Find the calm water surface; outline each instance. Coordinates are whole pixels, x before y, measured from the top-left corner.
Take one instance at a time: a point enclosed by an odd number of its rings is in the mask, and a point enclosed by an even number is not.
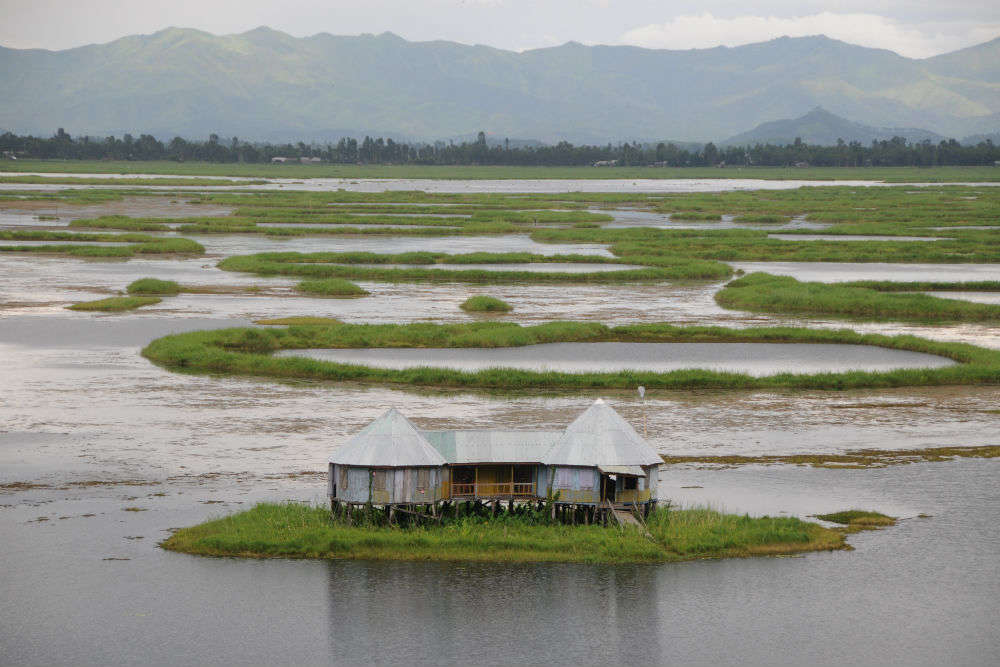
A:
[[[327,361],[395,369],[435,367],[472,371],[500,368],[574,373],[634,371],[663,372],[693,368],[744,373],[754,376],[763,376],[789,372],[800,373],[836,372],[853,370],[884,371],[903,368],[929,368],[953,365],[953,361],[934,355],[859,345],[766,343],[556,343],[507,348],[388,348],[288,350],[277,355],[303,357]]]

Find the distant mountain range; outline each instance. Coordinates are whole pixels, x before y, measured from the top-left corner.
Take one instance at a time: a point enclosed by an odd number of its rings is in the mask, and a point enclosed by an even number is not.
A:
[[[823,37],[785,38],[740,47],[677,51],[618,46],[586,46],[575,43],[520,53],[448,42],[409,42],[393,34],[296,38],[264,27],[237,35],[216,36],[195,30],[170,28],[157,33],[56,52],[0,48],[0,129],[47,134],[62,126],[72,134],[152,133],[160,137],[206,137],[209,133],[254,140],[324,140],[368,134],[404,139],[432,140],[488,132],[491,142],[516,137],[551,142],[655,141],[665,137],[689,141],[717,141],[774,119],[796,117],[817,107],[873,128],[921,127],[934,136],[962,137],[1000,131],[1000,38],[978,46],[923,60],[909,59],[888,51],[861,47]],[[786,133],[780,126],[761,131]]]
[[[835,145],[839,139],[847,143],[857,141],[868,146],[873,140],[886,140],[899,136],[910,142],[929,140],[936,143],[946,138],[931,131],[914,128],[878,128],[850,121],[818,107],[798,118],[766,122],[749,131],[734,136],[724,141],[722,145],[732,145],[773,144],[780,145],[791,144],[797,137],[807,144],[822,145]]]

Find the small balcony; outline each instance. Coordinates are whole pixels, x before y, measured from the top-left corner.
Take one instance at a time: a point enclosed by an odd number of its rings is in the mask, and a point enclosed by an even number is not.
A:
[[[536,497],[536,485],[532,482],[513,482],[481,483],[451,483],[451,497],[458,499],[508,499],[531,498]]]

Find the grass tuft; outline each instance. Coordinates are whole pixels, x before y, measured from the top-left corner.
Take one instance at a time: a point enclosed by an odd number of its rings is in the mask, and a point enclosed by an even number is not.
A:
[[[347,280],[339,278],[329,278],[318,280],[308,280],[299,282],[296,288],[298,291],[315,296],[321,296],[345,298],[368,296],[370,292]]]
[[[176,295],[181,291],[180,285],[174,281],[164,280],[153,278],[143,278],[132,282],[127,287],[127,293],[135,295],[167,295],[171,296]]]
[[[509,312],[513,310],[512,306],[504,301],[494,297],[483,295],[478,295],[466,299],[459,307],[468,312],[483,312],[492,313]]]

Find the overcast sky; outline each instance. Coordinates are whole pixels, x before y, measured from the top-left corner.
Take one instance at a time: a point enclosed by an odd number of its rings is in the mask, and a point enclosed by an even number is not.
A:
[[[107,42],[129,34],[151,33],[170,26],[199,28],[216,34],[239,33],[264,24],[299,37],[324,32],[339,34],[394,32],[409,40],[441,39],[520,50],[556,45],[573,40],[589,44],[630,44],[654,48],[685,49],[751,43],[776,37],[821,34],[860,45],[889,49],[910,57],[925,57],[977,44],[1000,36],[1000,0],[772,0],[754,3],[717,0],[362,0],[351,1],[331,0],[172,0],[161,2],[138,0],[0,0],[0,45],[15,48],[63,49],[87,44]]]

